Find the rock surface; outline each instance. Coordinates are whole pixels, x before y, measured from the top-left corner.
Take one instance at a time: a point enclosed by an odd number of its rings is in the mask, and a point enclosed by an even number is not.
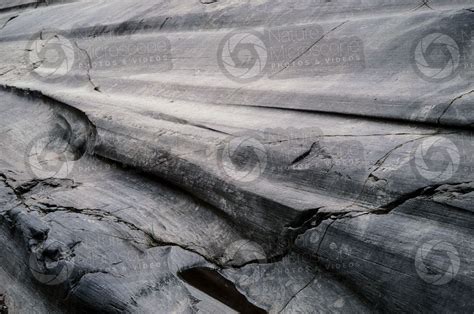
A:
[[[17,313],[40,312],[237,313],[445,312],[472,313],[474,280],[474,215],[473,69],[472,32],[474,4],[470,1],[438,1],[312,0],[295,3],[284,1],[134,1],[130,0],[72,1],[10,1],[0,4],[0,251],[0,312]]]

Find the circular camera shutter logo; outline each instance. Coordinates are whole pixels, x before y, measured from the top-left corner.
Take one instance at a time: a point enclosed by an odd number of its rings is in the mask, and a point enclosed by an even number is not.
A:
[[[66,281],[72,273],[74,266],[74,264],[62,258],[63,252],[61,248],[66,247],[63,243],[56,241],[51,243],[40,252],[35,253],[31,253],[29,260],[29,268],[34,278],[39,282],[46,285],[57,285]]]
[[[415,264],[416,270],[421,279],[430,284],[437,285],[443,285],[449,283],[457,274],[460,268],[460,262],[459,253],[453,245],[447,242],[436,240],[432,240],[425,243],[418,248],[415,258]]]
[[[246,240],[239,240],[230,244],[226,249],[224,253],[224,257],[227,263],[234,265],[242,265],[246,263],[251,262],[257,261],[263,263],[266,261],[266,255],[264,249],[258,244],[252,241]]]
[[[267,150],[261,142],[250,136],[241,136],[239,137],[233,138],[223,145],[225,146],[218,150],[217,157],[218,166],[224,174],[234,181],[242,183],[251,183],[257,180],[263,173],[267,164]]]
[[[46,134],[44,134],[34,139],[28,147],[25,160],[26,167],[33,176],[38,179],[59,178],[66,178],[72,170],[74,165],[73,157],[69,151],[69,144],[61,138],[56,137]]]
[[[233,32],[225,36],[219,45],[217,58],[220,69],[228,78],[237,82],[243,83],[255,81],[262,77],[267,63],[268,55],[267,48],[259,33],[255,31],[250,31],[246,32]]]
[[[65,37],[59,34],[59,32],[51,30],[52,31],[42,31],[31,38],[26,48],[26,57],[27,65],[31,68],[31,72],[35,77],[44,81],[52,81],[60,79],[70,72],[73,66],[75,59],[75,51],[73,43]]]
[[[431,137],[421,142],[416,148],[412,161],[412,165],[416,173],[417,173],[427,180],[434,182],[441,182],[450,179],[458,170],[460,163],[460,154],[456,145],[448,139],[443,137]]]
[[[415,70],[418,75],[425,80],[431,82],[443,82],[452,79],[457,73],[460,68],[461,55],[459,46],[453,38],[443,33],[431,33],[423,37],[414,44],[413,55],[414,59],[413,64]]]

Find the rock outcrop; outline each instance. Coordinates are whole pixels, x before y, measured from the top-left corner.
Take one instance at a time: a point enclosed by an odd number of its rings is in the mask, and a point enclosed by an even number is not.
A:
[[[472,32],[474,4],[470,1],[307,1],[291,3],[284,1],[134,1],[130,0],[72,1],[10,1],[0,4],[0,251],[0,313],[52,312],[229,313],[451,312],[472,314],[474,306],[471,296],[474,285],[474,221],[473,62]]]

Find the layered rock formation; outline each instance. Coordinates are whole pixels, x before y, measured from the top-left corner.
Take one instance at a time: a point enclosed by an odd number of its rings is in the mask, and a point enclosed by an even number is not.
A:
[[[211,312],[277,313],[362,312],[473,312],[474,304],[470,297],[474,285],[473,252],[473,95],[472,27],[474,5],[469,1],[305,1],[299,4],[282,1],[142,1],[121,0],[93,1],[14,1],[0,5],[0,96],[1,125],[0,151],[0,312],[148,312],[152,313]]]

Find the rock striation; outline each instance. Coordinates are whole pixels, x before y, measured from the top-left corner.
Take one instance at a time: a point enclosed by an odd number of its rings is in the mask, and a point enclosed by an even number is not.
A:
[[[462,0],[400,1],[351,0],[294,2],[261,0],[257,1],[141,1],[123,0],[29,1],[11,0],[0,4],[0,251],[0,313],[80,313],[87,312],[124,313],[260,313],[473,312],[474,262],[474,140],[472,33],[474,3]]]

